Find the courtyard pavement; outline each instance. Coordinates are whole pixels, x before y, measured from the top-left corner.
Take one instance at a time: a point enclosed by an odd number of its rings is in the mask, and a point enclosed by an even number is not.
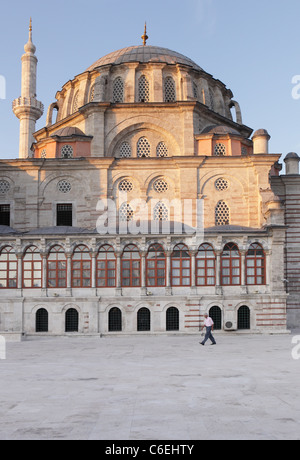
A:
[[[259,335],[215,333],[218,346],[200,346],[200,335],[138,335],[132,336],[28,338],[20,343],[7,343],[6,360],[0,360],[0,440],[43,439],[138,440],[285,439],[300,440],[300,361],[292,358],[292,349],[296,358],[300,353],[292,343],[293,335],[298,335],[296,331],[288,335]]]

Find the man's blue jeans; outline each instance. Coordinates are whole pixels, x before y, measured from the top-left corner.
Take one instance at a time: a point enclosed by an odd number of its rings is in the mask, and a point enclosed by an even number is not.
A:
[[[208,339],[210,339],[212,343],[216,343],[211,331],[212,329],[212,327],[206,327],[206,334],[204,340],[203,339],[202,344],[205,344]]]

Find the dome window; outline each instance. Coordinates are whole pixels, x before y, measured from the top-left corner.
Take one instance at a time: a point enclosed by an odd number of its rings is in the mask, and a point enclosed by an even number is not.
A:
[[[209,88],[209,93],[208,104],[209,108],[213,111],[215,110],[214,105],[214,96],[213,92],[211,88]]]
[[[137,146],[137,157],[141,158],[144,157],[150,157],[150,151],[151,149],[149,141],[144,137],[143,137],[139,139]]]
[[[138,89],[138,101],[144,103],[146,103],[150,101],[150,97],[149,82],[144,74],[139,78]]]
[[[124,101],[124,88],[123,79],[122,81],[121,77],[118,77],[114,80],[113,91],[113,103],[123,103]]]
[[[226,147],[225,145],[221,143],[217,143],[215,146],[214,151],[214,155],[217,156],[225,156],[226,154]]]
[[[74,97],[73,106],[73,113],[77,112],[78,111],[79,103],[79,91],[77,91]]]
[[[73,149],[71,145],[64,145],[61,150],[61,158],[68,159],[73,158]]]
[[[176,102],[176,96],[175,83],[172,77],[167,77],[165,80],[165,102]]]

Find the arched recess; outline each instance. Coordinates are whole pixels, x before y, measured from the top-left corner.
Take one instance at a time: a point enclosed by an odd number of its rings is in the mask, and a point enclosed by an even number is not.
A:
[[[178,142],[176,139],[176,132],[173,125],[171,125],[168,121],[149,116],[142,116],[138,117],[132,117],[115,126],[107,135],[105,139],[105,150],[109,158],[114,156],[119,145],[129,137],[138,132],[142,132],[141,136],[145,134],[151,143],[151,132],[159,134],[160,140],[167,142],[169,151],[169,156],[176,156],[180,155],[180,147]]]

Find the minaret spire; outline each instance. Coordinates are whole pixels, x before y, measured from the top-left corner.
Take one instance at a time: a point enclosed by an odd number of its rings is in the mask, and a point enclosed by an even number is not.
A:
[[[36,99],[36,86],[37,64],[38,61],[35,55],[36,48],[32,41],[32,20],[30,17],[29,30],[29,37],[27,42],[24,47],[25,53],[22,57],[22,72],[21,97],[13,101],[13,113],[19,118],[20,122],[19,156],[19,158],[28,158],[30,155],[30,150],[31,146],[34,141],[33,133],[35,132],[35,125],[37,120],[42,116],[44,108],[43,104]]]

